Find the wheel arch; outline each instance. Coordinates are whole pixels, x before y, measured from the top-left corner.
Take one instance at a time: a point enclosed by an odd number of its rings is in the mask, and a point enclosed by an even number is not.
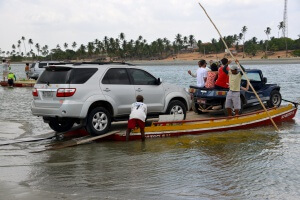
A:
[[[96,101],[92,103],[89,108],[87,114],[88,115],[94,108],[99,107],[103,107],[113,116],[114,111],[112,106],[109,102],[105,101]]]
[[[187,104],[186,100],[182,97],[178,97],[180,96],[176,97],[170,98],[169,102],[168,100],[165,106],[164,112],[166,112],[167,109],[170,103],[171,102],[175,100],[177,100],[183,103],[186,108],[187,112],[189,108],[190,108]]]

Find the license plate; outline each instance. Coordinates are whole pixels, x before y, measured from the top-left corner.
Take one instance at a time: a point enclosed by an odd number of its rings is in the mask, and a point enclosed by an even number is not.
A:
[[[44,91],[43,93],[43,97],[49,98],[53,97],[53,93],[50,91]]]
[[[206,102],[206,100],[204,99],[197,99],[197,102],[203,104],[207,103]]]

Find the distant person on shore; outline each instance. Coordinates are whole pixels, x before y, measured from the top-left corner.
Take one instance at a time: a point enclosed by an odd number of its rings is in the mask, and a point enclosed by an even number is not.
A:
[[[9,70],[9,63],[5,61],[7,60],[5,59],[2,60],[3,64],[2,62],[3,68],[3,81],[6,81],[6,77],[8,76]]]
[[[223,58],[221,61],[222,65],[219,68],[218,73],[218,77],[215,83],[215,88],[218,89],[228,89],[229,87],[229,78],[228,74],[224,73],[223,67],[224,69],[225,67],[227,71],[229,71],[229,67],[228,65],[232,62],[227,59],[228,58]]]
[[[138,95],[136,98],[136,102],[132,104],[131,109],[131,111],[128,122],[128,126],[126,132],[126,141],[130,140],[129,139],[130,134],[131,130],[135,128],[137,125],[140,129],[141,137],[142,141],[145,141],[145,131],[144,133],[145,122],[147,114],[147,105],[143,103],[144,98],[143,97],[142,95]]]
[[[205,85],[205,83],[207,79],[207,73],[206,66],[207,64],[205,60],[200,60],[198,63],[199,68],[197,70],[196,74],[194,74],[189,70],[188,69],[188,73],[193,77],[197,78],[197,86],[200,87],[204,87]]]
[[[218,67],[216,63],[212,63],[210,67],[211,69],[211,71],[208,71],[207,74],[207,79],[205,83],[205,88],[214,88],[215,86],[215,82],[218,76]]]
[[[7,75],[8,81],[8,85],[11,87],[13,87],[14,83],[15,80],[16,82],[16,77],[14,73],[13,72],[9,72],[8,77]]]
[[[26,63],[25,67],[25,71],[27,79],[28,81],[29,79],[29,72],[30,70],[29,63]]]
[[[227,94],[225,104],[225,108],[227,109],[228,115],[228,116],[232,116],[232,109],[234,109],[236,117],[238,114],[239,116],[239,111],[241,108],[240,94],[241,84],[241,80],[243,75],[242,71],[238,72],[238,66],[236,65],[232,65],[230,68],[230,70],[226,70],[228,69],[224,67],[223,68],[224,73],[228,74],[229,78],[229,90]],[[243,71],[245,71],[245,69],[240,65]],[[238,59],[234,62],[238,63]],[[248,86],[248,81],[247,84]]]

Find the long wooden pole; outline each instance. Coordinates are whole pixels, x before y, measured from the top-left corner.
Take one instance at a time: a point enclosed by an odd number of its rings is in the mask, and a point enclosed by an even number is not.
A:
[[[252,90],[259,101],[264,110],[267,114],[271,121],[277,131],[279,131],[278,127],[277,126],[271,117],[269,113],[262,102],[257,93],[250,82],[246,74],[241,67],[239,62],[237,62],[238,65],[241,71],[242,71]],[[203,10],[210,21],[213,25],[217,31],[226,48],[230,54],[232,58],[236,61],[237,60],[233,55],[229,49],[220,32],[212,20],[209,16],[205,9],[201,4],[202,3],[198,2],[200,6]]]

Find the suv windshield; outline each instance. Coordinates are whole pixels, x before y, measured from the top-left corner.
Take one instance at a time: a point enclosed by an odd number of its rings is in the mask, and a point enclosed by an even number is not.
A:
[[[86,82],[98,69],[96,68],[78,68],[58,67],[49,67],[43,72],[37,82],[37,84],[51,83],[52,84],[68,84],[66,83],[75,84],[82,84]]]

